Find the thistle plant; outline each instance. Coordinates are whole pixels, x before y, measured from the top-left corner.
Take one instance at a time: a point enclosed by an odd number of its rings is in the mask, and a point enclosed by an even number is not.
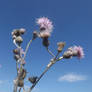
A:
[[[80,59],[84,57],[84,55],[83,48],[80,46],[73,46],[68,48],[62,55],[62,56],[59,57],[59,55],[63,50],[63,49],[65,46],[65,42],[58,42],[57,45],[58,46],[56,55],[55,55],[50,51],[49,47],[50,41],[49,43],[49,38],[51,35],[52,30],[53,32],[53,25],[51,21],[47,18],[45,17],[41,17],[43,18],[38,18],[36,21],[36,22],[39,27],[39,32],[37,31],[33,31],[33,36],[31,40],[30,39],[27,45],[25,50],[24,51],[21,45],[23,42],[22,34],[23,35],[24,35],[26,31],[24,28],[18,29],[13,30],[12,35],[13,42],[16,47],[13,51],[14,55],[14,59],[16,60],[16,65],[17,75],[15,79],[14,80],[14,87],[13,92],[21,92],[22,90],[20,89],[24,89],[23,90],[23,92],[32,92],[33,89],[40,80],[49,69],[57,62],[62,60],[63,59],[69,59],[73,57],[78,57],[78,59]],[[35,39],[36,41],[36,38],[38,38],[42,39],[42,43],[44,47],[45,47],[47,51],[52,57],[50,61],[46,67],[45,69],[40,76],[30,76],[27,78],[28,82],[32,83],[30,85],[30,89],[29,87],[26,91],[25,88],[25,82],[24,80],[26,79],[28,71],[27,73],[27,70],[25,68],[26,61],[25,60],[28,50],[31,44]]]

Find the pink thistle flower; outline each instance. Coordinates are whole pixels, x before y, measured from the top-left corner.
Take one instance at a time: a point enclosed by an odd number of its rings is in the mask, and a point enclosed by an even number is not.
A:
[[[83,58],[84,56],[84,52],[82,47],[80,46],[74,46],[72,50],[73,50],[73,55],[76,56],[77,55],[79,59]]]
[[[49,37],[51,32],[52,32],[53,27],[52,23],[48,18],[44,17],[40,18],[38,18],[36,22],[40,27],[40,35],[41,37],[48,36]]]

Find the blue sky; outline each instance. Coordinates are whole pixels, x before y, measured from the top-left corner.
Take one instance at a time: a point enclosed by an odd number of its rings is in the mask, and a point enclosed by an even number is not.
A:
[[[15,61],[13,58],[13,54],[12,51],[15,47],[12,42],[12,40],[11,33],[13,29],[20,28],[25,28],[27,31],[25,35],[23,36],[24,40],[24,42],[22,45],[24,49],[25,49],[27,42],[31,39],[33,30],[37,30],[38,28],[35,22],[36,18],[38,18],[42,16],[45,16],[49,18],[53,21],[54,29],[52,35],[50,39],[50,48],[55,54],[56,52],[57,46],[57,42],[60,41],[65,41],[66,45],[64,49],[65,50],[69,47],[75,45],[79,45],[83,47],[84,49],[85,54],[85,58],[81,60],[79,60],[75,58],[68,60],[64,60],[57,63],[51,68],[41,80],[36,87],[35,92],[91,92],[92,90],[92,58],[91,60],[92,45],[91,41],[92,37],[92,1],[90,0],[0,0],[0,92],[12,92],[13,86],[13,80],[16,76],[16,72]],[[36,39],[32,44],[32,45],[29,50],[28,55],[26,59],[26,66],[25,66],[30,73],[27,75],[37,75],[39,76],[43,70],[44,70],[46,65],[48,64],[51,57],[42,45],[41,43],[41,39]]]

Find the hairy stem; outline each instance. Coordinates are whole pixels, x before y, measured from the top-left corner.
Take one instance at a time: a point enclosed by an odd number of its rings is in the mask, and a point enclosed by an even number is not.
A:
[[[58,52],[57,54],[53,60],[54,63],[50,63],[52,64],[48,67],[46,67],[46,69],[44,71],[37,80],[30,88],[28,92],[31,92],[32,90],[36,85],[39,81],[44,75],[51,67],[52,65],[56,63],[57,60],[56,59],[59,54]],[[50,62],[52,62],[51,60]],[[63,57],[62,58],[63,60]]]
[[[48,53],[54,57],[56,56],[47,48],[49,47],[45,48],[47,49]]]
[[[30,40],[27,45],[25,51],[24,58],[22,59],[25,59],[26,55],[30,45],[31,44],[33,40]]]

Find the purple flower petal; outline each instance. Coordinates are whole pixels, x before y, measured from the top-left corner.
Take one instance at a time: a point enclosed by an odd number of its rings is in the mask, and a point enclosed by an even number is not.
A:
[[[40,27],[40,31],[41,37],[47,36],[47,34],[49,38],[51,32],[52,32],[53,27],[52,23],[48,18],[44,17],[40,18],[38,18],[36,22]]]
[[[74,46],[73,49],[74,52],[77,52],[77,55],[79,59],[83,58],[84,56],[84,52],[82,47],[80,46]]]

